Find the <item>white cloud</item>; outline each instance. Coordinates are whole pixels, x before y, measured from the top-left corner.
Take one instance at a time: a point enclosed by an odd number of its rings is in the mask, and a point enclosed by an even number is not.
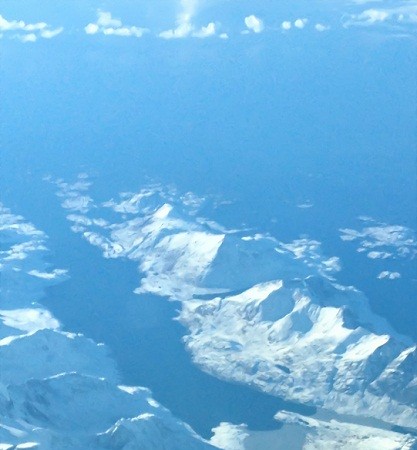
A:
[[[41,31],[40,36],[46,39],[50,39],[62,33],[63,29],[63,27],[58,28],[53,30],[48,30],[46,29]]]
[[[28,274],[35,277],[47,280],[51,280],[56,279],[65,275],[67,275],[68,271],[63,269],[55,269],[51,272],[46,272],[40,271],[36,269],[34,269],[30,271],[29,270]]]
[[[111,27],[103,29],[103,34],[108,35],[123,36],[127,37],[131,36],[141,38],[147,30],[143,28],[140,28],[133,26],[129,27],[127,27],[113,28]]]
[[[323,32],[330,29],[330,27],[326,25],[320,24],[322,23],[318,23],[315,25],[315,29],[319,32]]]
[[[225,40],[229,39],[229,35],[226,33],[222,33],[218,36],[222,39]]]
[[[299,18],[294,21],[294,26],[299,29],[303,29],[306,25],[308,21],[308,19],[304,18]]]
[[[194,27],[191,22],[196,13],[197,9],[197,0],[181,0],[180,4],[181,6],[181,10],[177,16],[177,20],[176,21],[177,27],[172,29],[166,30],[160,33],[159,36],[164,39],[175,39],[182,38],[186,37],[190,35],[194,29]],[[199,31],[202,32],[203,28]]]
[[[392,253],[386,252],[375,251],[371,251],[367,253],[367,257],[371,259],[386,259],[391,257],[392,255]]]
[[[381,10],[374,9],[370,9],[365,11],[357,16],[358,20],[361,21],[365,22],[368,24],[372,24],[378,22],[383,22],[388,19],[390,15],[388,12]]]
[[[32,33],[28,33],[30,34],[20,35],[18,36],[19,40],[20,40],[25,43],[30,42],[36,42],[37,38],[36,34]]]
[[[86,34],[95,34],[99,32],[99,26],[97,24],[91,23],[85,27],[85,30]]]
[[[138,27],[134,26],[124,26],[121,20],[117,18],[113,18],[110,12],[98,11],[97,15],[98,17],[96,23],[90,23],[85,26],[84,30],[86,34],[93,35],[99,33],[109,36],[110,35],[126,37],[135,37],[139,38],[149,31],[147,28]]]
[[[164,31],[159,34],[159,38],[160,37],[164,39],[172,39],[183,38],[187,36],[192,32],[193,28],[193,26],[189,23],[183,23],[177,26],[177,28]]]
[[[193,19],[197,11],[198,4],[198,0],[181,0],[180,3],[181,9],[177,16],[176,23],[177,27],[160,32],[159,37],[166,39],[178,39],[190,36],[198,38],[205,38],[216,35],[217,27],[214,22],[210,22],[208,25],[196,30],[192,22]]]
[[[408,3],[395,8],[373,8],[367,9],[358,14],[354,14],[350,15],[350,19],[344,23],[344,27],[355,26],[367,26],[390,23],[398,25],[417,24],[417,2],[413,1],[409,1]]]
[[[254,15],[250,15],[250,16],[245,17],[244,21],[247,28],[255,33],[259,33],[263,31],[264,29],[264,25],[262,20]]]
[[[27,26],[24,21],[20,21],[12,20],[14,21],[9,21],[2,16],[0,14],[0,30],[3,31],[21,30],[25,30],[26,26]]]
[[[30,24],[26,24],[23,29],[26,31],[30,31],[31,32],[35,31],[44,30],[48,25],[44,22],[40,22],[38,23]]]
[[[308,19],[306,18],[299,18],[295,20],[293,21],[295,22],[287,21],[283,21],[281,24],[281,29],[285,31],[289,31],[290,30],[294,27],[298,29],[303,29],[306,25],[308,23]]]
[[[193,33],[193,36],[199,38],[204,38],[212,36],[216,34],[216,25],[214,22],[210,22],[206,27],[203,27],[199,30]]]
[[[99,27],[106,28],[110,27],[115,28],[117,28],[122,27],[122,23],[120,19],[113,19],[110,12],[99,11],[98,13],[98,17],[97,24]]]
[[[55,37],[63,31],[63,27],[56,29],[51,29],[49,25],[45,22],[27,23],[21,20],[12,20],[10,21],[0,15],[0,33],[3,37],[3,34],[9,32],[16,32],[19,34],[13,34],[12,38],[16,38],[23,42],[35,42],[40,37],[49,39]]]
[[[383,271],[376,277],[379,279],[387,279],[392,280],[401,278],[401,274],[398,272]]]
[[[193,17],[195,16],[197,9],[198,3],[197,5],[197,0],[181,0],[180,4],[182,9],[180,13],[177,18],[177,21],[179,24],[184,23],[190,23]]]

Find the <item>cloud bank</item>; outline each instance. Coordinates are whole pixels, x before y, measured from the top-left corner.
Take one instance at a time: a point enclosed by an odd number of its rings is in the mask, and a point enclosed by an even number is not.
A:
[[[53,28],[45,22],[27,23],[22,20],[8,20],[0,14],[0,38],[7,34],[9,37],[17,39],[24,43],[29,42],[36,42],[39,38],[50,39],[55,37],[62,33],[64,27]]]
[[[84,29],[87,34],[91,35],[100,34],[127,37],[134,37],[139,38],[149,31],[147,28],[145,28],[134,26],[125,26],[120,19],[113,18],[110,12],[102,11],[98,11],[97,16],[97,21],[94,23],[89,23]]]
[[[410,1],[405,4],[392,8],[370,8],[356,14],[351,14],[344,24],[345,27],[358,26],[387,25],[404,26],[417,25],[417,2],[413,1]]]

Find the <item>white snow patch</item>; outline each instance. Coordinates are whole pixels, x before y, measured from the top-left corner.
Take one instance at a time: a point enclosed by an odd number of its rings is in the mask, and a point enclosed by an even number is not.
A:
[[[0,310],[0,319],[4,325],[21,331],[30,332],[45,329],[57,329],[60,327],[60,323],[54,318],[50,312],[44,309],[36,308],[37,309],[29,308],[24,309],[6,310]]]

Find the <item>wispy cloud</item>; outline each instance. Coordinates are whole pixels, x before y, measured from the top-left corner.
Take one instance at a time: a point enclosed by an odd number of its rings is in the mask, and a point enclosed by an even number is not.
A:
[[[7,34],[12,38],[16,38],[23,42],[36,42],[39,37],[49,39],[59,35],[63,31],[63,27],[57,28],[53,28],[45,22],[27,23],[22,20],[8,20],[1,15],[0,16],[0,37]]]
[[[41,30],[40,35],[40,37],[47,39],[50,39],[55,37],[61,33],[62,33],[63,29],[63,27],[59,27],[61,28],[53,29],[45,29]]]
[[[190,23],[193,18],[197,12],[198,2],[197,0],[181,0],[180,2],[182,10],[179,15],[177,20],[181,23]]]
[[[327,25],[325,25],[321,23],[317,23],[315,26],[316,31],[321,32],[323,32],[328,30],[331,28]]]
[[[174,39],[183,38],[189,36],[193,32],[194,28],[192,24],[192,20],[196,13],[198,4],[196,0],[180,0],[180,11],[177,16],[176,23],[176,28],[166,30],[160,33],[159,36],[164,39]]]
[[[126,37],[135,37],[139,38],[149,31],[147,28],[145,28],[134,26],[125,26],[119,18],[113,18],[110,12],[98,11],[97,16],[97,21],[94,23],[89,23],[84,29],[87,34],[92,35],[100,33],[106,35],[110,35]]]
[[[166,30],[159,33],[159,37],[166,39],[175,39],[184,38],[190,36],[198,38],[206,38],[216,35],[218,26],[213,22],[208,23],[207,25],[197,29],[192,23],[198,9],[199,3],[197,0],[180,0],[180,11],[177,15],[176,22],[176,27],[171,29]],[[226,35],[224,33],[220,36],[224,39]]]
[[[417,1],[409,1],[404,4],[390,8],[370,8],[356,14],[350,14],[344,24],[345,27],[354,26],[368,26],[385,24],[398,25],[417,25]]]

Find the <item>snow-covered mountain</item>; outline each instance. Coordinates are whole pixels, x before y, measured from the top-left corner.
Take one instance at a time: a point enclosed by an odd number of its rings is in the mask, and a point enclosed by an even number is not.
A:
[[[195,362],[204,370],[220,378],[248,384],[271,394],[338,413],[373,418],[392,424],[417,429],[417,347],[410,339],[395,332],[385,320],[372,312],[365,296],[354,288],[338,285],[332,277],[339,267],[338,258],[326,258],[321,254],[319,242],[303,239],[287,244],[268,236],[226,230],[218,224],[198,217],[198,203],[159,187],[145,189],[136,194],[121,194],[120,199],[97,204],[87,194],[90,182],[84,175],[72,185],[61,180],[55,181],[62,204],[69,212],[72,229],[101,250],[106,258],[126,258],[137,261],[141,275],[137,293],[155,293],[182,302],[181,322],[190,330],[184,341]]]
[[[195,362],[217,376],[253,385],[267,392],[290,400],[313,405],[340,413],[374,417],[395,424],[411,427],[416,425],[417,373],[416,347],[402,337],[397,335],[380,319],[364,309],[366,300],[363,295],[352,289],[334,285],[320,278],[309,277],[300,281],[275,281],[256,285],[240,294],[211,300],[192,300],[184,304],[181,319],[189,328],[190,334],[186,339],[187,348],[192,352]]]
[[[338,258],[325,259],[321,254],[319,242],[304,239],[286,245],[270,237],[229,230],[197,216],[200,200],[190,195],[183,197],[156,187],[134,195],[124,194],[119,202],[109,201],[99,207],[87,194],[89,181],[82,176],[75,185],[60,184],[60,193],[74,231],[101,249],[106,257],[124,257],[138,262],[142,277],[137,293],[156,293],[182,302],[180,319],[189,331],[184,341],[195,362],[204,370],[220,378],[246,383],[269,393],[288,399],[315,405],[330,415],[309,417],[283,411],[277,412],[276,419],[282,425],[277,431],[265,432],[250,430],[245,425],[219,424],[210,443],[201,438],[189,427],[156,402],[147,388],[122,386],[116,365],[106,347],[82,335],[62,331],[59,321],[40,303],[46,286],[62,281],[69,275],[66,270],[51,267],[43,260],[47,250],[47,236],[28,222],[1,206],[0,211],[0,363],[0,450],[29,448],[85,450],[190,449],[220,448],[226,450],[277,449],[292,448],[315,449],[335,448],[342,442],[348,448],[412,449],[417,440],[409,434],[391,431],[388,423],[416,427],[416,350],[412,342],[394,332],[385,321],[371,312],[364,296],[353,288],[340,286],[331,277],[338,268]],[[364,416],[380,419],[367,426],[361,422]],[[350,414],[333,419],[332,412]]]
[[[196,435],[190,427],[174,417],[168,410],[153,400],[150,391],[144,388],[121,386],[115,362],[111,359],[105,346],[80,335],[60,331],[60,323],[39,302],[47,285],[58,282],[68,275],[65,270],[51,269],[42,258],[47,250],[46,243],[47,237],[32,225],[0,205],[0,306],[0,450],[24,449],[63,450],[145,449],[200,450],[215,448]]]

